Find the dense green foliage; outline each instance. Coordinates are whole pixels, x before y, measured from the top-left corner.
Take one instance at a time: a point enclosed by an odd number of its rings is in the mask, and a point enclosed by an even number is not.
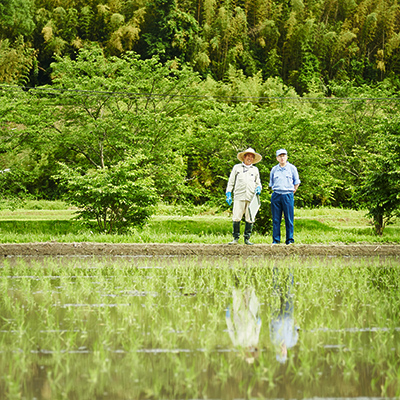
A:
[[[368,209],[368,215],[373,218],[375,229],[377,234],[382,235],[384,229],[386,225],[392,222],[393,218],[398,216],[400,211],[400,152],[399,127],[397,123],[390,123],[383,134],[377,135],[377,141],[381,144],[382,152],[376,155],[371,161],[371,167],[365,171],[365,176],[358,190],[358,198],[365,204]]]
[[[59,174],[60,163],[81,171],[112,168],[135,154],[144,154],[156,195],[168,203],[195,204],[213,203],[224,207],[223,198],[227,177],[235,161],[237,152],[251,146],[265,157],[259,165],[265,190],[268,183],[270,169],[276,162],[274,154],[277,147],[287,147],[290,161],[298,167],[302,183],[296,197],[297,206],[330,205],[344,207],[366,207],[374,220],[378,234],[398,212],[397,186],[398,152],[396,141],[398,108],[399,32],[399,6],[390,0],[289,2],[255,0],[250,2],[214,1],[112,0],[101,2],[97,0],[8,0],[0,5],[0,170],[11,169],[11,174],[0,174],[1,197],[61,198],[65,190],[54,178]],[[393,163],[389,152],[395,152]]]
[[[89,170],[82,174],[70,168],[65,167],[61,172],[60,179],[67,188],[66,199],[73,205],[77,206],[79,218],[89,223],[93,220],[97,222],[97,227],[100,232],[110,233],[116,231],[120,233],[126,232],[128,228],[134,225],[143,226],[152,213],[156,198],[153,181],[147,168],[143,165],[146,160],[142,157],[136,157],[120,162],[111,168],[107,167]]]
[[[336,96],[328,99],[316,93],[301,97],[277,79],[271,78],[265,81],[257,77],[248,78],[231,70],[227,83],[219,83],[211,79],[202,81],[190,69],[173,64],[162,64],[156,58],[141,60],[134,54],[128,53],[122,57],[106,58],[98,47],[83,49],[76,59],[60,58],[53,65],[53,85],[25,91],[15,86],[2,87],[0,110],[2,132],[0,168],[12,170],[0,176],[4,195],[19,195],[25,192],[40,198],[59,198],[63,191],[53,177],[59,173],[59,162],[84,172],[94,168],[113,168],[128,158],[140,153],[146,156],[145,165],[154,183],[157,196],[168,202],[201,204],[208,201],[222,206],[227,177],[236,160],[237,152],[251,146],[264,156],[259,166],[266,197],[270,168],[276,164],[275,148],[286,147],[291,161],[298,167],[302,183],[296,197],[297,206],[329,205],[351,207],[373,206],[368,196],[359,196],[360,187],[369,187],[370,172],[375,171],[383,159],[394,160],[390,165],[395,171],[398,165],[397,127],[398,105],[395,87],[387,80],[374,87],[363,86],[359,88],[348,85],[331,85]],[[259,97],[249,102],[248,92],[267,95],[268,102]],[[397,208],[397,200],[386,203],[392,215]],[[376,189],[385,197],[387,192],[384,184]]]
[[[0,5],[0,74],[6,82],[12,78],[41,84],[49,82],[54,55],[75,57],[78,50],[89,43],[97,43],[110,55],[120,55],[132,49],[146,59],[158,55],[162,62],[177,58],[205,76],[211,74],[217,81],[225,78],[231,65],[251,77],[260,70],[264,79],[277,76],[300,93],[306,93],[316,87],[322,87],[332,81],[353,80],[359,84],[375,82],[399,72],[399,50],[400,11],[397,2],[392,0],[328,0],[283,2],[279,0],[225,1],[153,0],[7,0]],[[14,62],[17,58],[23,62]]]

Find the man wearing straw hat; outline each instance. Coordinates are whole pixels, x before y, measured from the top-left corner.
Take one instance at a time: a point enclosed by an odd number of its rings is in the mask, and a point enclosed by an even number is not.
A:
[[[232,189],[234,197],[232,221],[233,219],[233,240],[228,244],[237,244],[240,236],[240,225],[243,215],[245,215],[245,225],[244,236],[245,244],[252,245],[250,238],[255,218],[251,216],[249,210],[249,205],[255,194],[259,195],[262,189],[259,171],[255,164],[262,160],[262,156],[254,151],[251,147],[246,150],[238,153],[237,157],[241,163],[234,166],[229,177],[226,193],[226,200],[229,206],[232,204]]]

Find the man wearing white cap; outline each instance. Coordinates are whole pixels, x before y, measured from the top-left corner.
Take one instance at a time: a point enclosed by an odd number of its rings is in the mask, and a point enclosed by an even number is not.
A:
[[[276,151],[276,157],[279,164],[273,167],[270,173],[270,180],[269,185],[273,191],[271,198],[271,208],[273,223],[273,243],[276,244],[280,243],[281,238],[280,229],[282,217],[282,213],[284,214],[286,230],[286,244],[294,243],[294,194],[297,190],[300,184],[299,174],[296,167],[287,161],[288,157],[286,149],[280,149]]]
[[[243,215],[245,215],[245,227],[244,234],[245,244],[250,245],[254,244],[249,241],[251,234],[254,222],[251,217],[249,211],[249,205],[255,194],[260,194],[262,189],[259,171],[255,164],[262,160],[262,156],[254,151],[251,147],[246,150],[238,153],[237,157],[241,163],[234,166],[229,177],[226,193],[226,201],[230,206],[232,203],[232,189],[234,196],[233,213],[232,217],[233,223],[233,241],[228,244],[237,244],[240,236],[240,225]]]

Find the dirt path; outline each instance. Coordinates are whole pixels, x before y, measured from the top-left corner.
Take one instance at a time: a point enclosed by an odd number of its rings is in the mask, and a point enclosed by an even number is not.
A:
[[[400,256],[400,245],[378,244],[361,244],[341,245],[337,244],[327,245],[308,245],[296,244],[288,246],[282,245],[257,244],[252,246],[239,245],[231,246],[224,244],[158,244],[154,243],[142,244],[127,244],[93,243],[86,242],[80,243],[67,243],[46,242],[42,243],[12,243],[0,244],[0,256],[14,256],[77,255],[99,255],[112,256],[116,255],[139,256],[159,256],[163,255],[184,256],[190,255],[209,256],[261,256],[265,255],[278,256],[296,255],[309,256]]]

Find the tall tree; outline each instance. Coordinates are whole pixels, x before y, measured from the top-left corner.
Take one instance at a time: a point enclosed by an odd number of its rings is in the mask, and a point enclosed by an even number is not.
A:
[[[137,50],[145,57],[158,56],[163,63],[176,57],[186,62],[191,60],[198,49],[196,44],[199,27],[198,23],[194,17],[189,13],[179,8],[176,0],[171,1],[167,0],[151,0],[147,4],[141,36]]]
[[[374,141],[376,152],[369,160],[369,165],[364,174],[356,194],[357,199],[368,211],[367,215],[372,218],[376,234],[382,235],[386,226],[391,223],[394,218],[400,216],[400,134],[398,121],[391,121],[385,124],[383,131],[379,133]]]
[[[15,83],[26,84],[29,79],[29,76],[32,68],[36,67],[36,51],[23,42],[21,37],[11,46],[9,39],[0,40],[0,83]]]
[[[230,65],[244,69],[250,75],[256,72],[254,65],[252,65],[251,57],[249,53],[247,21],[244,11],[239,7],[234,7],[228,0],[216,10],[214,21],[209,25],[207,25],[207,29],[204,33],[206,39],[209,43],[209,56],[211,61],[210,67],[215,78],[219,80],[224,79]]]
[[[2,0],[0,4],[0,39],[14,39],[21,35],[25,37],[31,34],[34,28],[33,16],[34,8],[34,0]]]
[[[182,186],[183,163],[180,166],[180,138],[185,128],[185,114],[191,99],[190,94],[196,94],[197,77],[187,69],[173,69],[169,66],[160,64],[155,58],[143,61],[136,55],[128,53],[121,58],[105,58],[100,48],[82,49],[75,61],[66,58],[60,59],[52,66],[54,71],[54,88],[60,89],[59,100],[60,107],[55,111],[48,137],[64,149],[67,158],[71,157],[82,166],[103,168],[125,159],[127,153],[132,154],[139,150],[147,155],[147,162],[151,165],[160,192],[166,196],[174,196],[177,192],[177,186]]]
[[[33,0],[3,0],[0,4],[0,83],[9,82],[14,82],[25,83],[29,77],[29,73],[36,61],[37,51],[28,43],[27,39],[31,34],[35,26],[33,20],[34,4]]]

